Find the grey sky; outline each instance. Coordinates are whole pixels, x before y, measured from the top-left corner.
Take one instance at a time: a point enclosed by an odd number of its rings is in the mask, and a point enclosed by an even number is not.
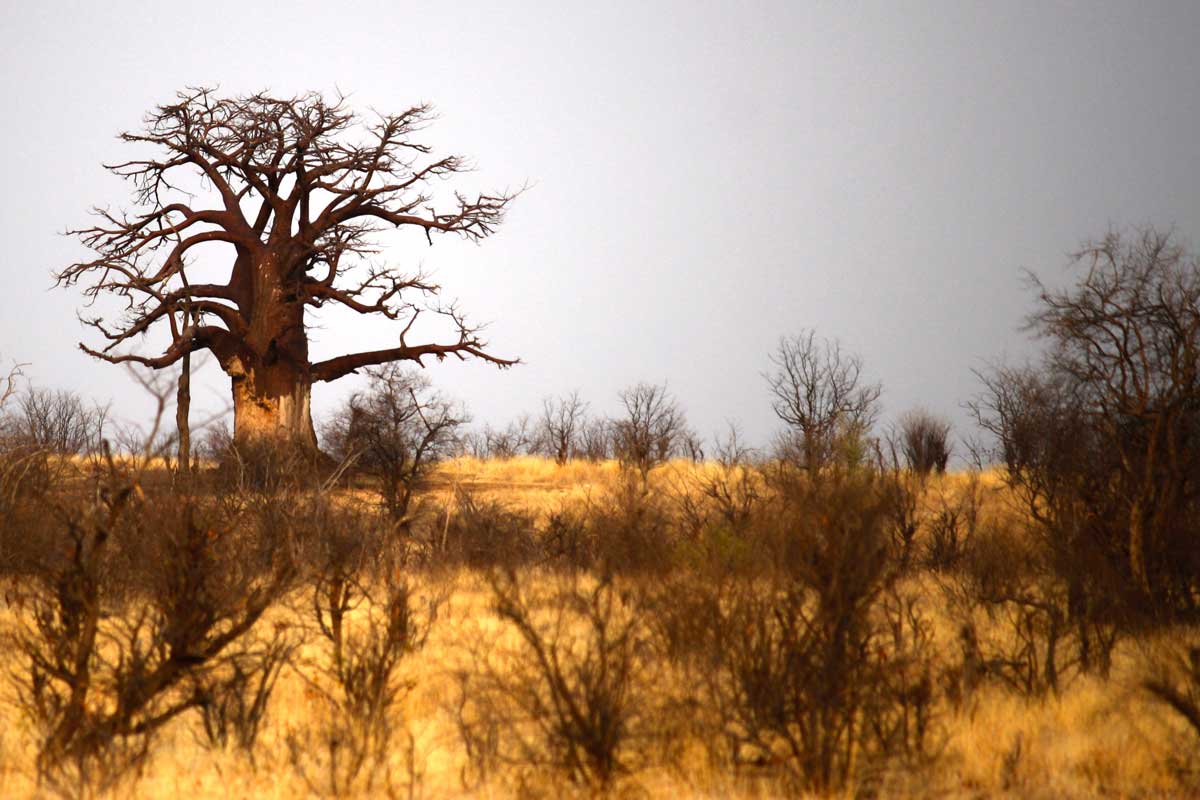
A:
[[[1199,209],[1200,3],[994,3],[317,3],[210,2],[188,6],[149,2],[5,4],[1,144],[7,188],[0,196],[5,298],[0,319],[0,356],[23,361],[38,384],[68,387],[127,408],[142,402],[126,375],[77,351],[79,294],[49,289],[50,273],[83,255],[77,243],[57,233],[88,221],[89,206],[127,203],[127,187],[99,167],[126,154],[114,137],[184,85],[219,84],[224,92],[346,90],[356,107],[398,111],[424,99],[442,114],[424,138],[438,150],[471,156],[480,187],[535,186],[515,203],[502,230],[478,247],[450,240],[405,239],[387,254],[399,264],[423,264],[476,320],[488,320],[493,352],[528,362],[504,373],[478,363],[433,365],[433,381],[468,403],[479,420],[501,423],[544,397],[578,388],[600,413],[614,411],[617,390],[637,380],[667,381],[703,435],[739,419],[752,440],[764,443],[774,427],[761,371],[778,336],[811,326],[862,355],[892,415],[918,403],[963,420],[957,405],[978,389],[970,370],[989,358],[1027,351],[1017,325],[1029,305],[1020,269],[1056,276],[1073,246],[1115,224],[1174,224],[1184,237],[1194,236]],[[388,326],[324,319],[313,352],[320,358],[393,338]],[[228,384],[210,365],[196,394],[211,409],[227,401]],[[355,386],[353,377],[314,391],[318,415]]]

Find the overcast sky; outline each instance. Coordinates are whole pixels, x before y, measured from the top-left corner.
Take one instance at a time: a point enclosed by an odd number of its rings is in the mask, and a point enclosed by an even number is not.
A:
[[[31,379],[137,409],[140,394],[120,368],[94,362],[78,350],[80,294],[51,288],[51,273],[86,254],[63,230],[86,224],[92,205],[128,205],[128,187],[100,167],[128,154],[114,136],[187,85],[219,85],[223,93],[345,90],[356,108],[396,111],[430,100],[441,115],[423,138],[440,153],[462,153],[478,166],[471,185],[532,188],[515,202],[501,230],[477,247],[442,237],[431,249],[418,237],[393,244],[386,255],[397,264],[425,267],[487,331],[494,353],[526,362],[513,370],[447,362],[429,366],[435,383],[468,403],[478,420],[499,424],[549,395],[579,389],[599,413],[615,412],[617,391],[636,380],[667,382],[703,435],[737,419],[754,442],[765,443],[774,427],[762,373],[777,337],[811,327],[863,356],[868,375],[882,382],[889,415],[920,404],[966,424],[959,405],[979,389],[971,370],[996,357],[1021,358],[1029,350],[1019,325],[1030,304],[1021,269],[1060,279],[1068,250],[1114,226],[1156,223],[1193,238],[1200,209],[1200,4],[1190,3],[591,3],[209,2],[189,5],[122,1],[9,3],[4,8],[0,140],[7,191],[0,193],[5,295],[0,322],[0,358],[28,362]],[[314,357],[392,344],[394,330],[338,317],[315,330]],[[228,403],[228,381],[211,365],[195,394],[207,409]],[[314,389],[318,417],[357,385],[353,377]]]

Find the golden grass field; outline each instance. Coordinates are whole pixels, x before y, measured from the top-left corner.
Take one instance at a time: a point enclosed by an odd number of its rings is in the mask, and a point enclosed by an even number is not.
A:
[[[1027,700],[998,687],[983,687],[957,709],[944,708],[938,733],[940,754],[932,766],[907,774],[891,774],[883,784],[883,795],[958,798],[1185,797],[1177,772],[1196,761],[1200,747],[1185,726],[1143,694],[1138,685],[1145,655],[1155,642],[1127,642],[1119,646],[1110,680],[1083,677],[1070,682],[1059,695]],[[465,571],[418,578],[418,595],[445,595],[427,643],[406,665],[414,687],[404,702],[401,729],[388,764],[390,788],[376,786],[358,796],[438,797],[510,797],[517,784],[501,773],[480,784],[463,784],[466,760],[451,711],[457,689],[456,671],[480,651],[503,658],[503,633],[491,608],[484,576]],[[295,763],[320,774],[320,750],[303,736],[331,712],[321,693],[292,669],[284,668],[253,765],[237,750],[219,751],[203,746],[197,721],[188,715],[174,722],[158,742],[147,766],[138,779],[113,791],[111,796],[155,798],[297,798],[314,794]],[[424,501],[434,507],[447,502],[455,485],[540,514],[586,498],[617,479],[616,464],[572,463],[560,468],[546,459],[523,457],[497,463],[464,458],[441,466]],[[771,797],[779,790],[768,783],[753,783],[711,766],[700,753],[686,749],[677,768],[652,767],[621,784],[620,795],[639,797]],[[35,781],[32,735],[10,701],[0,716],[0,797],[41,797]],[[937,587],[921,578],[909,586],[933,620],[938,648],[950,663],[954,657],[954,630],[942,611]],[[307,599],[296,597],[293,610],[280,609],[259,625],[302,625]],[[676,462],[658,470],[654,480],[668,482],[704,467]],[[525,793],[554,797],[565,791],[561,785],[525,778]],[[997,506],[989,513],[1002,513],[998,480],[983,476]],[[299,660],[320,658],[319,643],[309,640]],[[952,490],[961,476],[940,478],[942,490]],[[551,579],[535,573],[534,581]]]

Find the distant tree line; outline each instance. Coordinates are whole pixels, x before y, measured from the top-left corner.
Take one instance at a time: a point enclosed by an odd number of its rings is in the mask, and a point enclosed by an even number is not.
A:
[[[1072,573],[1069,616],[1076,622],[1103,613],[1193,613],[1200,607],[1200,416],[1200,271],[1195,257],[1168,232],[1148,229],[1110,234],[1076,252],[1074,282],[1059,290],[1029,276],[1037,303],[1025,326],[1047,345],[1040,359],[1019,365],[996,364],[978,373],[983,390],[966,405],[985,436],[965,454],[981,465],[1002,464],[1004,480],[1017,492],[1047,547],[1050,566]],[[621,414],[597,416],[578,392],[545,399],[538,414],[521,416],[506,426],[470,430],[467,410],[434,389],[420,371],[389,365],[368,370],[368,384],[334,413],[322,429],[326,451],[356,472],[378,478],[389,514],[401,520],[432,464],[460,452],[487,459],[535,453],[557,461],[616,459],[645,478],[656,466],[671,458],[705,459],[704,441],[689,425],[681,403],[664,384],[639,383],[619,392]],[[782,425],[765,457],[817,476],[830,467],[885,463],[921,476],[945,471],[953,449],[949,421],[919,408],[904,414],[886,430],[879,430],[881,386],[866,379],[861,358],[809,329],[780,339],[763,373],[773,410]],[[7,386],[12,397],[0,431],[7,442],[59,453],[96,452],[102,436],[119,444],[137,437],[109,420],[109,413],[71,394],[34,388],[21,391],[11,375]]]
[[[785,795],[847,791],[891,769],[907,774],[939,759],[947,713],[977,707],[976,690],[985,685],[1031,699],[1057,694],[1080,675],[1108,678],[1119,641],[1135,640],[1139,687],[1200,733],[1200,674],[1194,625],[1200,605],[1200,263],[1167,233],[1111,234],[1079,252],[1073,281],[1060,290],[1031,279],[1037,302],[1027,324],[1047,345],[1039,359],[981,370],[981,392],[968,406],[986,437],[969,445],[963,475],[940,482],[952,452],[949,422],[920,409],[880,426],[880,385],[867,380],[861,358],[810,330],[779,340],[763,377],[781,430],[761,453],[744,446],[735,428],[704,452],[676,397],[663,385],[637,384],[620,393],[620,413],[600,418],[577,393],[545,400],[539,415],[470,434],[468,412],[415,371],[381,364],[325,424],[323,465],[283,449],[271,458],[247,458],[229,434],[206,436],[204,469],[179,470],[162,423],[169,393],[159,390],[156,424],[139,434],[75,395],[24,386],[19,367],[0,377],[0,572],[12,614],[0,637],[18,658],[6,676],[34,747],[38,780],[55,793],[85,796],[140,773],[173,718],[192,717],[208,745],[254,753],[280,671],[300,671],[329,716],[284,735],[292,764],[315,795],[369,794],[388,784],[390,755],[403,747],[403,700],[412,687],[407,666],[424,645],[443,597],[418,598],[407,574],[422,566],[444,577],[448,565],[484,571],[495,617],[515,646],[469,645],[449,710],[465,750],[465,791],[502,766],[608,791],[690,739],[723,769],[767,769]],[[586,497],[535,511],[457,485],[421,509],[433,465],[466,452],[493,459],[534,452],[557,460],[614,458],[622,468]],[[704,469],[658,469],[669,458],[705,459]],[[265,631],[261,621],[277,612],[306,618]],[[929,602],[957,636],[935,638]],[[1150,652],[1164,638],[1169,659]],[[981,479],[986,466],[1005,487]],[[665,667],[683,679],[659,681]]]

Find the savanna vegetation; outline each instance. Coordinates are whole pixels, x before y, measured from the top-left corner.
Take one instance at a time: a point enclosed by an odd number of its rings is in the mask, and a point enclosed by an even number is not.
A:
[[[134,182],[143,214],[107,218],[81,235],[97,256],[60,272],[60,282],[127,298],[130,308],[119,328],[89,320],[110,345],[91,354],[136,365],[159,410],[147,431],[73,394],[29,386],[15,367],[0,385],[0,793],[9,797],[312,796],[1055,797],[1200,795],[1200,271],[1196,258],[1171,236],[1151,229],[1111,235],[1082,249],[1064,289],[1038,283],[1028,327],[1043,343],[1039,360],[982,369],[969,432],[921,408],[883,421],[882,391],[861,359],[818,331],[799,330],[763,356],[763,404],[780,422],[770,446],[751,448],[735,427],[711,440],[688,425],[685,403],[662,384],[640,383],[619,392],[618,414],[599,416],[578,392],[555,398],[504,428],[472,427],[469,411],[406,362],[455,354],[501,364],[453,308],[439,308],[455,338],[309,361],[303,314],[328,302],[412,324],[420,310],[406,298],[437,293],[428,279],[375,269],[348,284],[344,277],[380,222],[483,239],[515,194],[459,196],[447,212],[427,210],[426,185],[465,166],[410,141],[428,118],[425,106],[373,122],[368,143],[346,143],[357,118],[318,97],[221,99],[199,89],[158,110],[129,142],[158,146],[166,155],[113,167]],[[231,380],[236,429],[189,430],[185,381],[164,379],[198,350],[211,350]],[[228,283],[188,282],[186,251],[215,240],[237,252]],[[366,385],[325,421],[311,424],[310,386],[362,370]],[[196,166],[221,202],[213,209],[163,201],[169,170]],[[156,324],[171,331],[163,354],[148,358],[117,350]]]

